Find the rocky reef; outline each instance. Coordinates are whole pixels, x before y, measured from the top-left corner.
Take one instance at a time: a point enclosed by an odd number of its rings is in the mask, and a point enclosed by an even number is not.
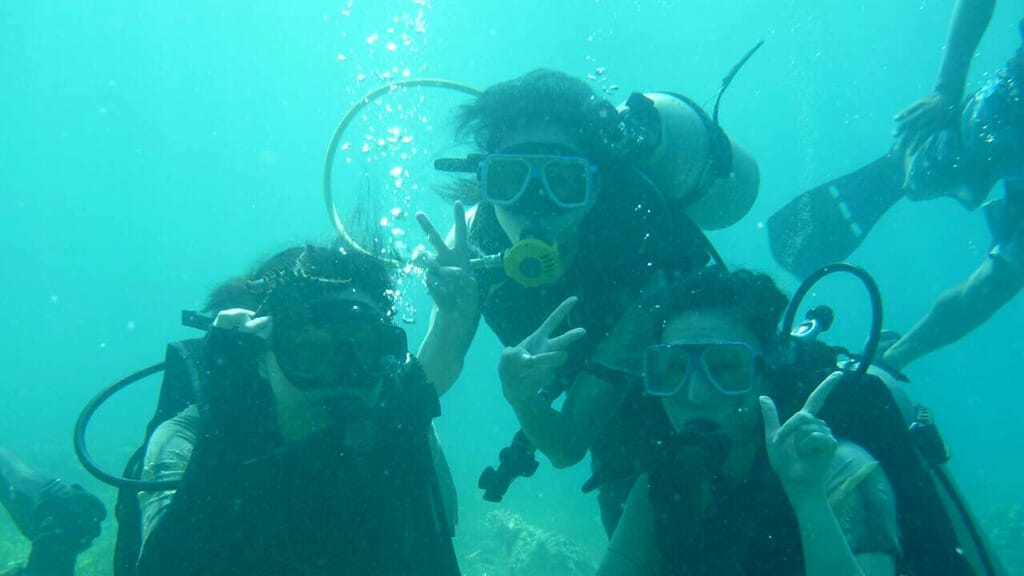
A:
[[[468,576],[546,576],[555,574],[567,576],[590,576],[596,572],[596,566],[581,546],[566,537],[530,524],[519,515],[505,510],[500,510],[487,513],[478,539],[474,539],[475,545],[471,551],[462,555],[460,562],[464,574]]]
[[[992,546],[993,550],[1006,569],[1006,574],[1024,574],[1024,517],[1024,504],[1014,504],[998,507],[981,517],[980,522]]]

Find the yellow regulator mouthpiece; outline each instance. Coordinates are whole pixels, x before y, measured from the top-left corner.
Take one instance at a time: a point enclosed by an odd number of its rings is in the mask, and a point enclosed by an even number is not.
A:
[[[555,282],[562,276],[563,272],[561,261],[557,247],[535,238],[526,238],[517,242],[504,253],[503,266],[506,275],[514,281],[525,287],[537,287]]]

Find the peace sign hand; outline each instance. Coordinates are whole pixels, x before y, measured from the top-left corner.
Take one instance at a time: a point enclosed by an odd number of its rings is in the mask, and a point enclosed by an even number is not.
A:
[[[586,334],[585,329],[577,327],[556,336],[551,335],[559,327],[578,301],[577,297],[570,297],[561,303],[547,318],[538,329],[522,341],[518,346],[505,348],[499,363],[499,373],[505,398],[515,410],[527,406],[536,399],[538,392],[543,388],[554,381],[559,368],[565,363],[568,357],[566,350]]]
[[[767,396],[759,397],[763,417],[767,452],[770,463],[791,501],[803,496],[824,494],[828,475],[838,444],[827,424],[817,416],[829,395],[843,377],[842,372],[833,372],[813,390],[802,409],[780,426],[777,410],[773,401]]]
[[[474,317],[479,308],[479,298],[477,282],[470,265],[471,255],[469,244],[465,210],[460,201],[454,204],[454,224],[450,247],[424,212],[417,212],[416,218],[427,237],[436,254],[416,258],[417,263],[426,268],[425,283],[429,293],[440,311],[454,313],[465,312],[467,316]]]

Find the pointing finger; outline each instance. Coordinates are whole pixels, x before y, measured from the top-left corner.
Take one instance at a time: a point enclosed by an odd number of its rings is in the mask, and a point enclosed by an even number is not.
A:
[[[423,212],[417,212],[416,217],[417,221],[423,230],[427,237],[429,242],[438,253],[443,253],[447,248],[440,234],[434,226],[427,215]]]
[[[843,372],[836,371],[832,373],[821,382],[810,395],[805,403],[803,411],[816,416],[821,409],[834,389],[843,378]]]
[[[547,318],[538,329],[535,334],[547,336],[553,332],[561,324],[578,301],[577,297],[573,296],[568,298],[561,303],[556,308]]]
[[[767,441],[771,440],[780,427],[780,424],[777,409],[771,398],[767,396],[761,396],[759,400],[763,418],[765,433],[765,437]]]
[[[467,229],[465,210],[461,202],[456,202],[454,206],[454,240],[453,247],[459,249],[466,245],[468,236]]]

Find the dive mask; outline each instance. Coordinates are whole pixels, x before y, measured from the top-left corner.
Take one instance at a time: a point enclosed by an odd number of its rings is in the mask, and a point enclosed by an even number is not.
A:
[[[492,154],[471,154],[464,158],[442,158],[434,161],[435,169],[446,172],[475,173],[480,187],[481,199],[493,205],[507,207],[521,207],[530,200],[529,192],[531,183],[538,182],[544,198],[557,208],[568,209],[588,206],[596,198],[598,168],[582,156],[553,154],[496,153]]]
[[[744,342],[715,341],[698,343],[678,342],[649,346],[644,353],[644,386],[646,394],[664,397],[682,393],[693,377],[699,371],[720,394],[728,396],[741,395],[752,390],[757,377],[763,370],[763,357]]]
[[[314,307],[308,322],[291,324],[275,322],[272,337],[273,348],[280,366],[286,378],[298,388],[305,390],[345,387],[359,388],[373,386],[382,379],[399,374],[408,361],[408,345],[405,331],[389,322],[369,306],[349,300],[341,300]]]
[[[513,207],[519,205],[526,200],[525,196],[534,182],[538,183],[545,197],[555,206],[562,209],[569,209],[587,206],[595,198],[597,167],[591,165],[585,157],[541,154],[488,154],[480,161],[477,173],[483,200],[497,206]]]

